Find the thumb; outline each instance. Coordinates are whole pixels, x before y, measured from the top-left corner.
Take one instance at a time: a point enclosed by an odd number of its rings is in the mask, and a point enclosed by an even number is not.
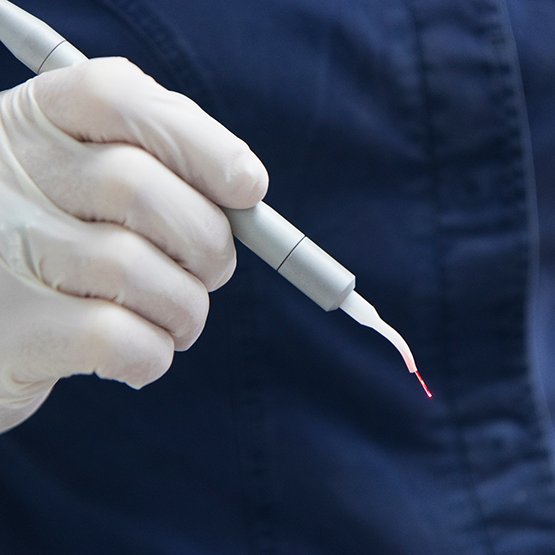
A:
[[[219,205],[234,208],[248,208],[263,199],[268,183],[267,171],[247,145],[206,113],[196,104],[185,96],[165,89],[124,58],[106,58],[88,61],[75,66],[42,74],[30,82],[31,94],[48,119],[59,128],[80,141],[101,143],[112,142],[123,142],[142,147],[205,196]]]

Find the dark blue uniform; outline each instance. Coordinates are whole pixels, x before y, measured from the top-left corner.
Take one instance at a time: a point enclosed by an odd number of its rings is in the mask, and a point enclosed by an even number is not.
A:
[[[374,555],[549,555],[555,553],[555,454],[549,400],[555,400],[552,356],[555,328],[555,4],[550,0],[79,0],[22,0],[17,3],[48,22],[89,57],[125,55],[167,87],[188,95],[250,145],[268,168],[272,184],[266,201],[357,275],[357,289],[406,338],[435,397],[429,400],[388,341],[339,312],[326,314],[241,246],[237,273],[226,287],[213,294],[205,333],[189,352],[177,354],[170,373],[140,392],[92,377],[75,377],[58,383],[46,404],[30,420],[0,438],[0,554],[5,555]],[[0,86],[7,89],[30,76],[9,54],[2,52]]]

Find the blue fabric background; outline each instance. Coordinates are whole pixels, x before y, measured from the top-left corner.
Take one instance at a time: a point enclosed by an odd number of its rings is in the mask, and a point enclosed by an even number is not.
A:
[[[338,312],[326,314],[240,245],[238,270],[229,285],[213,294],[206,331],[191,351],[177,355],[170,373],[140,392],[86,376],[60,381],[46,404],[27,422],[0,438],[0,550],[1,554],[396,555],[546,555],[555,553],[555,498],[551,420],[546,400],[554,400],[551,364],[553,323],[555,82],[555,4],[547,0],[387,0],[186,0],[49,0],[22,0],[17,4],[44,19],[90,57],[124,55],[166,86],[187,94],[249,144],[267,166],[272,181],[267,201],[357,276],[357,288],[406,339],[435,398],[429,401],[388,341]],[[0,88],[11,87],[31,75],[2,50]]]

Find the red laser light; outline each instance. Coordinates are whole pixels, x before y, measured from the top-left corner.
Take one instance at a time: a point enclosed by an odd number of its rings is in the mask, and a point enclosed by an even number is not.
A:
[[[431,398],[432,396],[432,394],[426,385],[424,381],[420,375],[418,371],[416,371],[414,372],[423,388],[425,391],[428,397]]]

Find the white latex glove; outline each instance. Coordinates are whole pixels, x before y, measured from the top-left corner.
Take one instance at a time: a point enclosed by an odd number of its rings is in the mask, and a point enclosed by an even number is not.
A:
[[[167,91],[124,59],[98,59],[42,75],[0,95],[0,432],[20,423],[38,408],[58,379],[75,374],[95,374],[139,388],[161,376],[171,365],[174,350],[185,350],[197,339],[204,325],[208,309],[208,294],[229,279],[235,267],[235,252],[228,222],[217,205],[243,209],[253,205],[264,196],[267,186],[267,172],[248,147],[186,97]]]

